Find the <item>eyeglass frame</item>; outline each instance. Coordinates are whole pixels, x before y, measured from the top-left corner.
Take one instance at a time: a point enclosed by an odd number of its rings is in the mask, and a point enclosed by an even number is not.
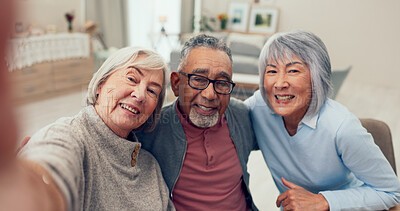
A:
[[[187,77],[188,79],[188,85],[192,88],[198,90],[203,90],[207,89],[211,82],[213,84],[213,88],[216,93],[224,95],[228,95],[231,94],[236,84],[234,82],[225,80],[214,80],[210,79],[207,77],[200,75],[196,74],[192,74],[183,72],[180,71],[179,73]],[[196,76],[201,77],[207,79],[208,83],[207,84],[204,88],[200,88],[192,86],[190,83],[190,79],[192,76]],[[232,86],[231,90],[227,93],[222,93],[217,91],[215,87],[215,82],[219,82],[218,81],[226,82],[232,85]]]

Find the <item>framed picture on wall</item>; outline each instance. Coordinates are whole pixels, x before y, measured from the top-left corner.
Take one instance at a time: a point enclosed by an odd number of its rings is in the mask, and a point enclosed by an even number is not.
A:
[[[247,26],[249,13],[250,5],[248,2],[232,2],[229,4],[228,17],[228,29],[234,31],[239,31],[243,32],[247,31]]]
[[[251,10],[249,26],[249,32],[256,33],[264,33],[271,34],[276,32],[278,19],[278,15],[279,13],[277,8],[264,7],[254,6]]]

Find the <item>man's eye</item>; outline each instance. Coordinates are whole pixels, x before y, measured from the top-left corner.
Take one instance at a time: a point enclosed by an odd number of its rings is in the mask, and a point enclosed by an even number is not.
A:
[[[225,88],[230,87],[230,83],[223,81],[219,81],[219,83],[217,83],[218,86],[222,88]]]
[[[300,71],[293,69],[295,70],[290,70],[287,72],[292,73],[296,73]]]
[[[199,77],[193,77],[192,80],[198,83],[205,83],[208,81],[206,79]]]
[[[276,73],[276,71],[274,70],[267,70],[266,73],[271,74]]]

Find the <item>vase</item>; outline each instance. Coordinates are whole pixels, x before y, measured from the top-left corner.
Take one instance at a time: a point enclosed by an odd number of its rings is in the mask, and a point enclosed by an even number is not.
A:
[[[220,24],[220,28],[221,30],[225,30],[226,28],[227,20],[221,20]]]
[[[68,32],[72,33],[73,31],[72,22],[68,22]]]

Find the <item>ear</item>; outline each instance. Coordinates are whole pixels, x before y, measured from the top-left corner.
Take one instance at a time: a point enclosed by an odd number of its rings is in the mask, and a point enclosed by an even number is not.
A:
[[[180,96],[179,95],[179,90],[180,80],[180,76],[179,72],[172,72],[170,77],[171,87],[173,92],[176,97]]]
[[[96,95],[100,95],[99,94],[101,91],[103,84],[100,84],[97,89],[96,91]]]

